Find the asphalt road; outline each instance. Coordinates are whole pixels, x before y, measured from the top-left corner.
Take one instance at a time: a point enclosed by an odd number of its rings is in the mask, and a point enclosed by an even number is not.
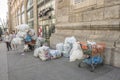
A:
[[[77,66],[79,62],[80,61],[72,62],[72,63],[66,58],[62,58],[54,60],[44,62],[42,61],[38,58],[33,57],[33,52],[31,52],[23,53],[22,47],[20,45],[19,48],[15,51],[6,51],[6,48],[4,43],[0,43],[0,80],[120,80],[120,69],[110,66],[106,65],[98,67],[95,71],[96,72],[91,72],[86,68],[80,68]]]

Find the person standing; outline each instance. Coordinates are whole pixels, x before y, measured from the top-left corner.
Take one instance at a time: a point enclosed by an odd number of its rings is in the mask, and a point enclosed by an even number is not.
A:
[[[12,51],[11,42],[11,38],[8,32],[6,32],[5,35],[4,40],[6,44],[8,52],[11,48]]]
[[[12,31],[10,36],[11,38],[12,43],[11,43],[14,51],[15,50],[17,49],[17,45],[12,41],[15,37],[16,39],[16,36],[15,31]]]
[[[0,41],[2,41],[2,32],[3,34],[1,27],[0,28]]]

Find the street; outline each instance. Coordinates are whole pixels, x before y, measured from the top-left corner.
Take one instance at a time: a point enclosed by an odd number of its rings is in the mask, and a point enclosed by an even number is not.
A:
[[[73,62],[68,62],[70,61],[66,58],[63,58],[65,57],[59,59],[47,61],[45,62],[42,61],[38,58],[33,57],[33,52],[31,52],[23,53],[22,46],[19,46],[17,50],[15,51],[6,51],[6,45],[4,43],[0,43],[0,80],[120,80],[120,69],[110,66],[106,65],[99,67],[94,71],[96,72],[91,72],[86,68],[79,68],[78,65],[79,61]]]

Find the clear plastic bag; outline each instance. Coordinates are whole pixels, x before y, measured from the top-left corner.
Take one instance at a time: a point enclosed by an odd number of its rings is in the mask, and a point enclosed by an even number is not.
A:
[[[73,47],[70,53],[70,62],[74,61],[78,59],[82,59],[83,57],[83,52],[81,47],[79,43],[75,42],[73,45]]]
[[[49,47],[46,46],[42,46],[40,52],[39,53],[39,57],[42,61],[46,61],[46,60],[50,59],[49,51]]]
[[[69,37],[65,38],[65,44],[68,43],[72,44],[77,41],[75,37],[73,36],[71,37]]]
[[[62,53],[63,52],[63,48],[64,44],[62,43],[58,43],[56,46],[56,50],[60,51]]]
[[[11,44],[22,44],[22,39],[18,37],[14,38],[13,38],[11,42]]]
[[[72,45],[68,43],[65,43],[63,47],[64,51],[62,52],[64,57],[69,57],[70,56],[70,52],[72,48]]]
[[[31,28],[26,24],[22,24],[18,26],[17,25],[17,29],[20,31],[25,32],[29,30]]]
[[[61,52],[57,50],[50,50],[50,54],[53,59],[61,57]]]

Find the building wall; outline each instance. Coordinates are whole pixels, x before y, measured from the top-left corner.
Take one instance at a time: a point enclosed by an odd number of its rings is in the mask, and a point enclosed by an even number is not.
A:
[[[51,47],[55,48],[55,45],[60,42],[64,42],[64,39],[67,37],[71,36],[75,36],[78,41],[85,41],[90,40],[88,41],[102,42],[106,43],[107,51],[109,51],[104,53],[107,55],[109,55],[110,57],[110,59],[110,60],[109,60],[107,56],[106,57],[106,62],[107,64],[111,64],[115,66],[118,66],[120,67],[120,63],[118,59],[119,56],[120,58],[120,53],[119,47],[120,43],[120,0],[56,0],[56,31],[52,36],[50,39],[50,43]],[[109,54],[114,54],[115,52],[116,57],[113,58],[113,57],[114,56]],[[115,49],[118,48],[117,51],[111,51],[115,48]],[[110,63],[107,63],[107,59],[109,61],[112,60],[111,61]],[[109,53],[107,52],[111,52]],[[116,64],[117,62],[117,65]]]
[[[39,23],[41,23],[44,21],[40,21],[42,20],[38,17],[39,12],[41,9],[42,6],[43,8],[43,9],[48,7],[45,5],[50,4],[54,2],[56,1],[54,0],[11,0],[9,1],[10,3],[9,7],[9,11],[10,15],[9,13],[10,18],[9,22],[11,26],[10,31],[12,30],[16,30],[16,27],[21,24],[24,24],[25,23],[29,25],[30,27],[35,29],[37,35],[38,29],[40,26],[40,25],[44,25]],[[44,5],[40,6],[38,5],[42,2],[43,2],[45,1]],[[54,3],[54,4],[52,6],[56,4]]]
[[[10,4],[10,0],[8,0],[8,31],[10,32],[12,27],[11,24],[11,12],[10,14],[11,9]]]
[[[9,13],[10,19],[9,17],[9,22],[11,25],[10,24],[11,29],[8,31],[16,30],[16,27],[20,24],[22,24],[22,7],[24,4],[24,2],[25,4],[27,0],[10,0],[9,3],[11,5],[7,6],[9,7],[9,11],[10,15]],[[24,22],[25,22],[25,21],[24,20]]]
[[[55,0],[38,0],[41,2],[38,2],[38,7],[37,5],[38,9],[38,14],[40,17],[38,19],[38,26],[43,28],[43,35],[42,36],[46,38],[46,37],[49,38],[51,33],[50,31],[51,27],[55,25]],[[54,9],[49,11],[49,9],[48,11],[50,12],[45,13],[47,8],[48,9],[50,8]],[[49,29],[49,30],[46,29],[50,28]],[[45,15],[44,16],[44,14],[45,14]]]

